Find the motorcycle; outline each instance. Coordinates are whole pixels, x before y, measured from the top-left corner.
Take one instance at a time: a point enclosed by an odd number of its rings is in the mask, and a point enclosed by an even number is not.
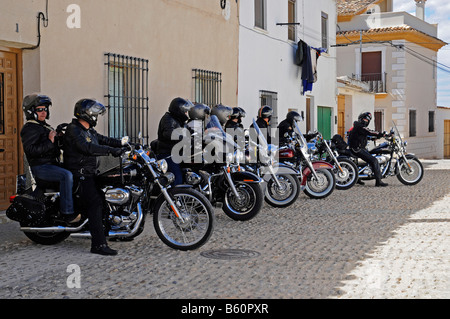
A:
[[[206,243],[212,234],[214,223],[213,209],[207,198],[190,187],[170,187],[175,178],[173,174],[167,171],[167,162],[163,160],[157,161],[151,150],[138,147],[130,146],[130,151],[126,152],[118,167],[108,170],[98,176],[98,182],[105,197],[104,208],[104,224],[107,237],[123,240],[131,239],[140,235],[144,231],[145,218],[148,213],[153,214],[153,224],[159,238],[171,248],[184,251],[197,249]],[[70,236],[81,238],[90,238],[89,221],[84,215],[79,224],[69,226],[58,220],[59,212],[59,198],[58,185],[36,180],[36,189],[28,188],[26,192],[19,192],[9,200],[13,203],[7,211],[7,215],[10,219],[20,223],[21,229],[27,237],[38,244],[53,245],[62,242]],[[79,212],[77,205],[79,201],[75,200],[75,211]],[[24,184],[23,176],[19,180]],[[78,195],[75,189],[74,198]],[[24,189],[22,185],[19,189]]]
[[[302,187],[305,194],[311,198],[316,199],[321,199],[330,196],[334,190],[336,185],[336,180],[333,165],[327,162],[313,159],[311,152],[308,148],[307,143],[299,127],[297,122],[295,122],[294,131],[290,137],[287,133],[285,138],[288,142],[280,147],[278,154],[279,161],[288,165],[289,166],[302,172]]]
[[[245,166],[245,170],[253,172],[264,180],[264,199],[270,206],[275,207],[282,208],[290,206],[298,199],[301,189],[301,173],[293,168],[285,164],[276,161],[277,149],[275,145],[268,145],[266,140],[255,120],[253,120],[253,126],[256,131],[256,139],[251,138],[247,139],[246,148],[246,153],[259,155],[259,160],[253,159],[249,156]],[[257,144],[254,140],[258,140]]]
[[[349,156],[338,150],[333,140],[329,141],[325,140],[320,132],[319,132],[317,136],[308,146],[313,153],[313,156],[317,159],[322,159],[327,162],[332,164],[334,167],[334,171],[336,179],[336,189],[341,190],[347,190],[353,187],[358,180],[359,172],[357,166]]]
[[[401,183],[408,186],[416,185],[421,181],[424,175],[424,169],[422,164],[418,158],[413,154],[408,154],[406,151],[407,142],[403,141],[397,127],[394,122],[392,122],[393,126],[389,134],[384,138],[387,140],[369,151],[372,155],[376,157],[379,163],[382,174],[382,178],[386,178],[390,176],[396,176]],[[359,171],[359,178],[363,180],[368,180],[375,179],[375,177],[370,166],[365,162],[353,156],[355,163],[357,163]]]
[[[194,138],[194,150],[198,150],[198,152],[194,151],[188,161],[184,161],[181,165],[184,171],[184,178],[186,183],[193,186],[206,196],[214,206],[221,207],[225,214],[232,219],[238,221],[247,221],[255,218],[262,208],[263,197],[263,193],[260,185],[262,181],[258,176],[250,172],[242,171],[241,164],[244,160],[244,154],[239,148],[232,137],[224,131],[217,117],[214,114],[205,125],[205,130],[201,132],[193,133],[202,135],[202,139]]]

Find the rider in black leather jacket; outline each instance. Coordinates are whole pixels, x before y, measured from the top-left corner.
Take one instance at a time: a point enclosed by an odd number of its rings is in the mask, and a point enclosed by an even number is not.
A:
[[[354,126],[350,132],[348,142],[350,149],[354,156],[360,158],[366,162],[370,165],[375,176],[376,182],[376,186],[385,186],[389,185],[382,181],[382,175],[380,170],[380,166],[377,159],[369,153],[366,149],[368,137],[371,136],[379,138],[383,137],[384,133],[379,132],[370,130],[368,127],[372,118],[372,114],[368,112],[361,114],[358,119],[359,120],[354,122]],[[358,181],[359,184],[365,184],[361,181]]]
[[[83,99],[76,103],[74,110],[75,119],[68,125],[64,138],[64,166],[73,173],[75,189],[77,189],[76,197],[80,200],[77,202],[89,220],[89,228],[92,238],[91,252],[96,254],[107,255],[116,255],[117,251],[112,249],[107,245],[103,222],[103,212],[104,196],[98,187],[95,180],[98,164],[97,157],[111,155],[118,157],[123,153],[122,144],[121,140],[106,137],[97,133],[94,128],[97,124],[98,116],[102,115],[106,112],[106,108],[102,104],[95,100],[89,99]]]

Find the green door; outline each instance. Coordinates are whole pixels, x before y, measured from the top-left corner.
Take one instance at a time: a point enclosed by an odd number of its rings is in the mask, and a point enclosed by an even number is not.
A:
[[[332,115],[332,109],[328,107],[322,107],[318,106],[318,131],[323,134],[324,139],[329,140],[331,139],[331,135]]]

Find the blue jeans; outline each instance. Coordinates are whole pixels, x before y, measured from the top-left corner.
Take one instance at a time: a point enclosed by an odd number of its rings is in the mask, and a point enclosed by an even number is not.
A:
[[[45,165],[35,166],[31,168],[33,174],[35,178],[46,181],[51,182],[59,182],[60,186],[60,206],[61,214],[74,214],[74,209],[72,193],[73,185],[73,176],[71,172],[58,166],[45,164]]]
[[[164,159],[167,161],[168,167],[168,171],[174,174],[175,176],[175,180],[172,186],[175,186],[183,184],[183,177],[182,170],[179,164],[175,163],[172,159],[170,154],[160,154],[156,156],[158,160]]]

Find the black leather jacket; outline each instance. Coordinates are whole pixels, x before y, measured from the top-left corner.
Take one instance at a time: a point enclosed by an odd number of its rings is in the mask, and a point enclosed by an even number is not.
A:
[[[182,137],[176,140],[172,140],[172,135],[173,131],[180,128],[184,128],[184,122],[178,119],[173,115],[168,112],[161,118],[158,129],[158,145],[157,150],[158,154],[170,154],[174,146],[182,140]]]
[[[380,138],[384,135],[383,134],[376,131],[373,131],[368,128],[358,121],[355,121],[354,124],[353,128],[351,130],[349,135],[348,140],[349,147],[353,150],[357,152],[361,149],[365,149],[367,145],[367,141],[369,136]]]
[[[53,165],[58,165],[57,158],[61,155],[55,139],[55,143],[52,143],[49,138],[49,133],[54,130],[45,122],[41,122],[30,120],[25,124],[20,133],[24,151],[27,158],[28,162],[31,167],[48,164]]]
[[[68,125],[64,138],[64,166],[76,176],[93,176],[97,174],[99,163],[97,156],[110,156],[112,149],[121,147],[121,140],[111,138],[98,134],[93,128],[87,129],[76,119],[73,119],[71,124]]]

